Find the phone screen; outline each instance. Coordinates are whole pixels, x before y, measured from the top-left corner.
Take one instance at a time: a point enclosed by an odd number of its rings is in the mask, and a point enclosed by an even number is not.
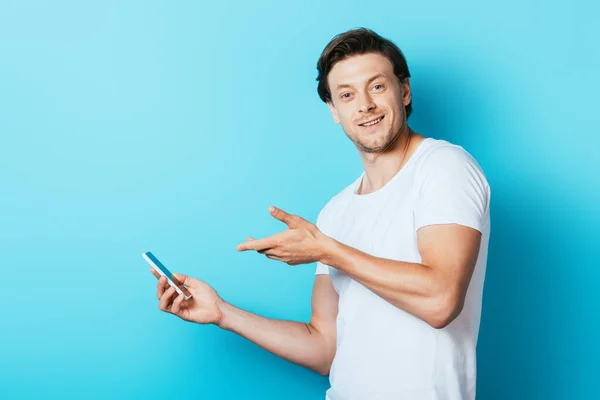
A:
[[[180,282],[175,278],[174,278],[172,274],[151,252],[143,253],[144,258],[150,263],[164,273],[168,279],[172,282],[183,292],[186,297],[190,297],[192,296],[188,289]]]

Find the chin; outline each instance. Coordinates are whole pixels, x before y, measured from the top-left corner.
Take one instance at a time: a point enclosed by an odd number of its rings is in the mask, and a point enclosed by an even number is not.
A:
[[[368,143],[360,142],[359,142],[358,146],[360,150],[364,153],[373,153],[371,154],[383,152],[382,151],[388,146],[389,142],[384,142],[384,143],[377,141],[373,141]]]
[[[371,138],[371,140],[360,140],[356,143],[361,151],[365,153],[378,153],[382,152],[394,141],[394,137],[378,137],[376,138]]]
[[[369,134],[362,132],[359,133],[351,129],[343,129],[349,139],[354,143],[358,150],[364,153],[369,153],[374,154],[382,152],[396,139],[390,130],[386,131]],[[348,132],[352,132],[353,134],[349,136]]]

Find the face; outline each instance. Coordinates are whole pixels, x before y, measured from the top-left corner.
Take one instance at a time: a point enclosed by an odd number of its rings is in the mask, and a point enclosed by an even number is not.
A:
[[[393,144],[399,136],[406,119],[404,107],[410,103],[410,86],[408,81],[401,85],[398,79],[393,72],[393,65],[386,57],[375,53],[352,56],[336,63],[328,75],[328,81],[332,100],[328,105],[336,123],[341,124],[345,133],[355,144],[362,153],[382,153]]]

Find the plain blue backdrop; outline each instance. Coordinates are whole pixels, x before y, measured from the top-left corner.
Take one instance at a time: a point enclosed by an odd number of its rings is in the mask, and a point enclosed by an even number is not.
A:
[[[266,211],[271,204],[314,221],[322,205],[363,171],[357,153],[316,93],[316,60],[333,35],[363,25],[394,41],[404,51],[411,69],[414,113],[409,122],[420,134],[459,143],[479,160],[492,187],[492,232],[478,352],[478,399],[593,399],[600,374],[599,257],[600,222],[599,49],[599,7],[589,4],[552,1],[380,1],[224,2],[176,1],[19,1],[0,1],[0,265],[3,284],[0,293],[0,399],[42,398],[138,399],[323,399],[328,379],[272,355],[240,337],[217,328],[186,323],[157,309],[155,281],[140,253],[150,250],[172,270],[207,280],[228,302],[272,318],[308,321],[315,265],[290,267],[254,253],[237,253],[234,247],[248,235],[262,238],[285,228]]]

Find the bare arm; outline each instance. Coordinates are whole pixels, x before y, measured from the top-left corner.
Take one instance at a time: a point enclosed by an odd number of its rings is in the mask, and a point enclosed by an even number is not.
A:
[[[417,232],[418,251],[421,256],[421,263],[412,263],[376,257],[339,242],[321,232],[315,225],[300,217],[289,214],[279,209],[271,208],[272,215],[288,225],[288,230],[267,238],[256,240],[238,245],[238,251],[256,250],[270,258],[294,265],[317,261],[335,268],[345,273],[397,307],[421,319],[435,328],[444,328],[462,312],[468,286],[476,263],[481,241],[481,231],[458,224],[440,224],[423,226]]]
[[[313,370],[323,375],[328,375],[335,352],[336,342],[336,327],[335,322],[338,310],[338,297],[328,275],[316,275],[312,296],[312,315],[309,323],[270,319],[242,310],[224,302],[220,307],[223,313],[218,327],[237,333],[270,352],[287,360]]]
[[[336,320],[338,309],[338,296],[328,275],[316,275],[312,296],[312,315],[309,323],[269,319],[237,308],[223,300],[212,287],[200,280],[181,274],[173,274],[173,278],[177,285],[184,284],[194,296],[185,301],[183,295],[178,296],[173,287],[169,286],[166,279],[151,269],[151,271],[159,280],[157,287],[158,306],[160,310],[173,314],[187,321],[203,324],[214,324],[224,329],[237,333],[274,354],[324,375],[328,375],[336,347]]]
[[[418,230],[417,237],[422,263],[411,263],[375,257],[329,238],[324,239],[324,255],[321,261],[344,272],[392,304],[416,316],[436,328],[443,328],[459,315],[463,307],[467,289],[474,269],[481,241],[481,233],[474,229],[454,224],[426,226]]]

